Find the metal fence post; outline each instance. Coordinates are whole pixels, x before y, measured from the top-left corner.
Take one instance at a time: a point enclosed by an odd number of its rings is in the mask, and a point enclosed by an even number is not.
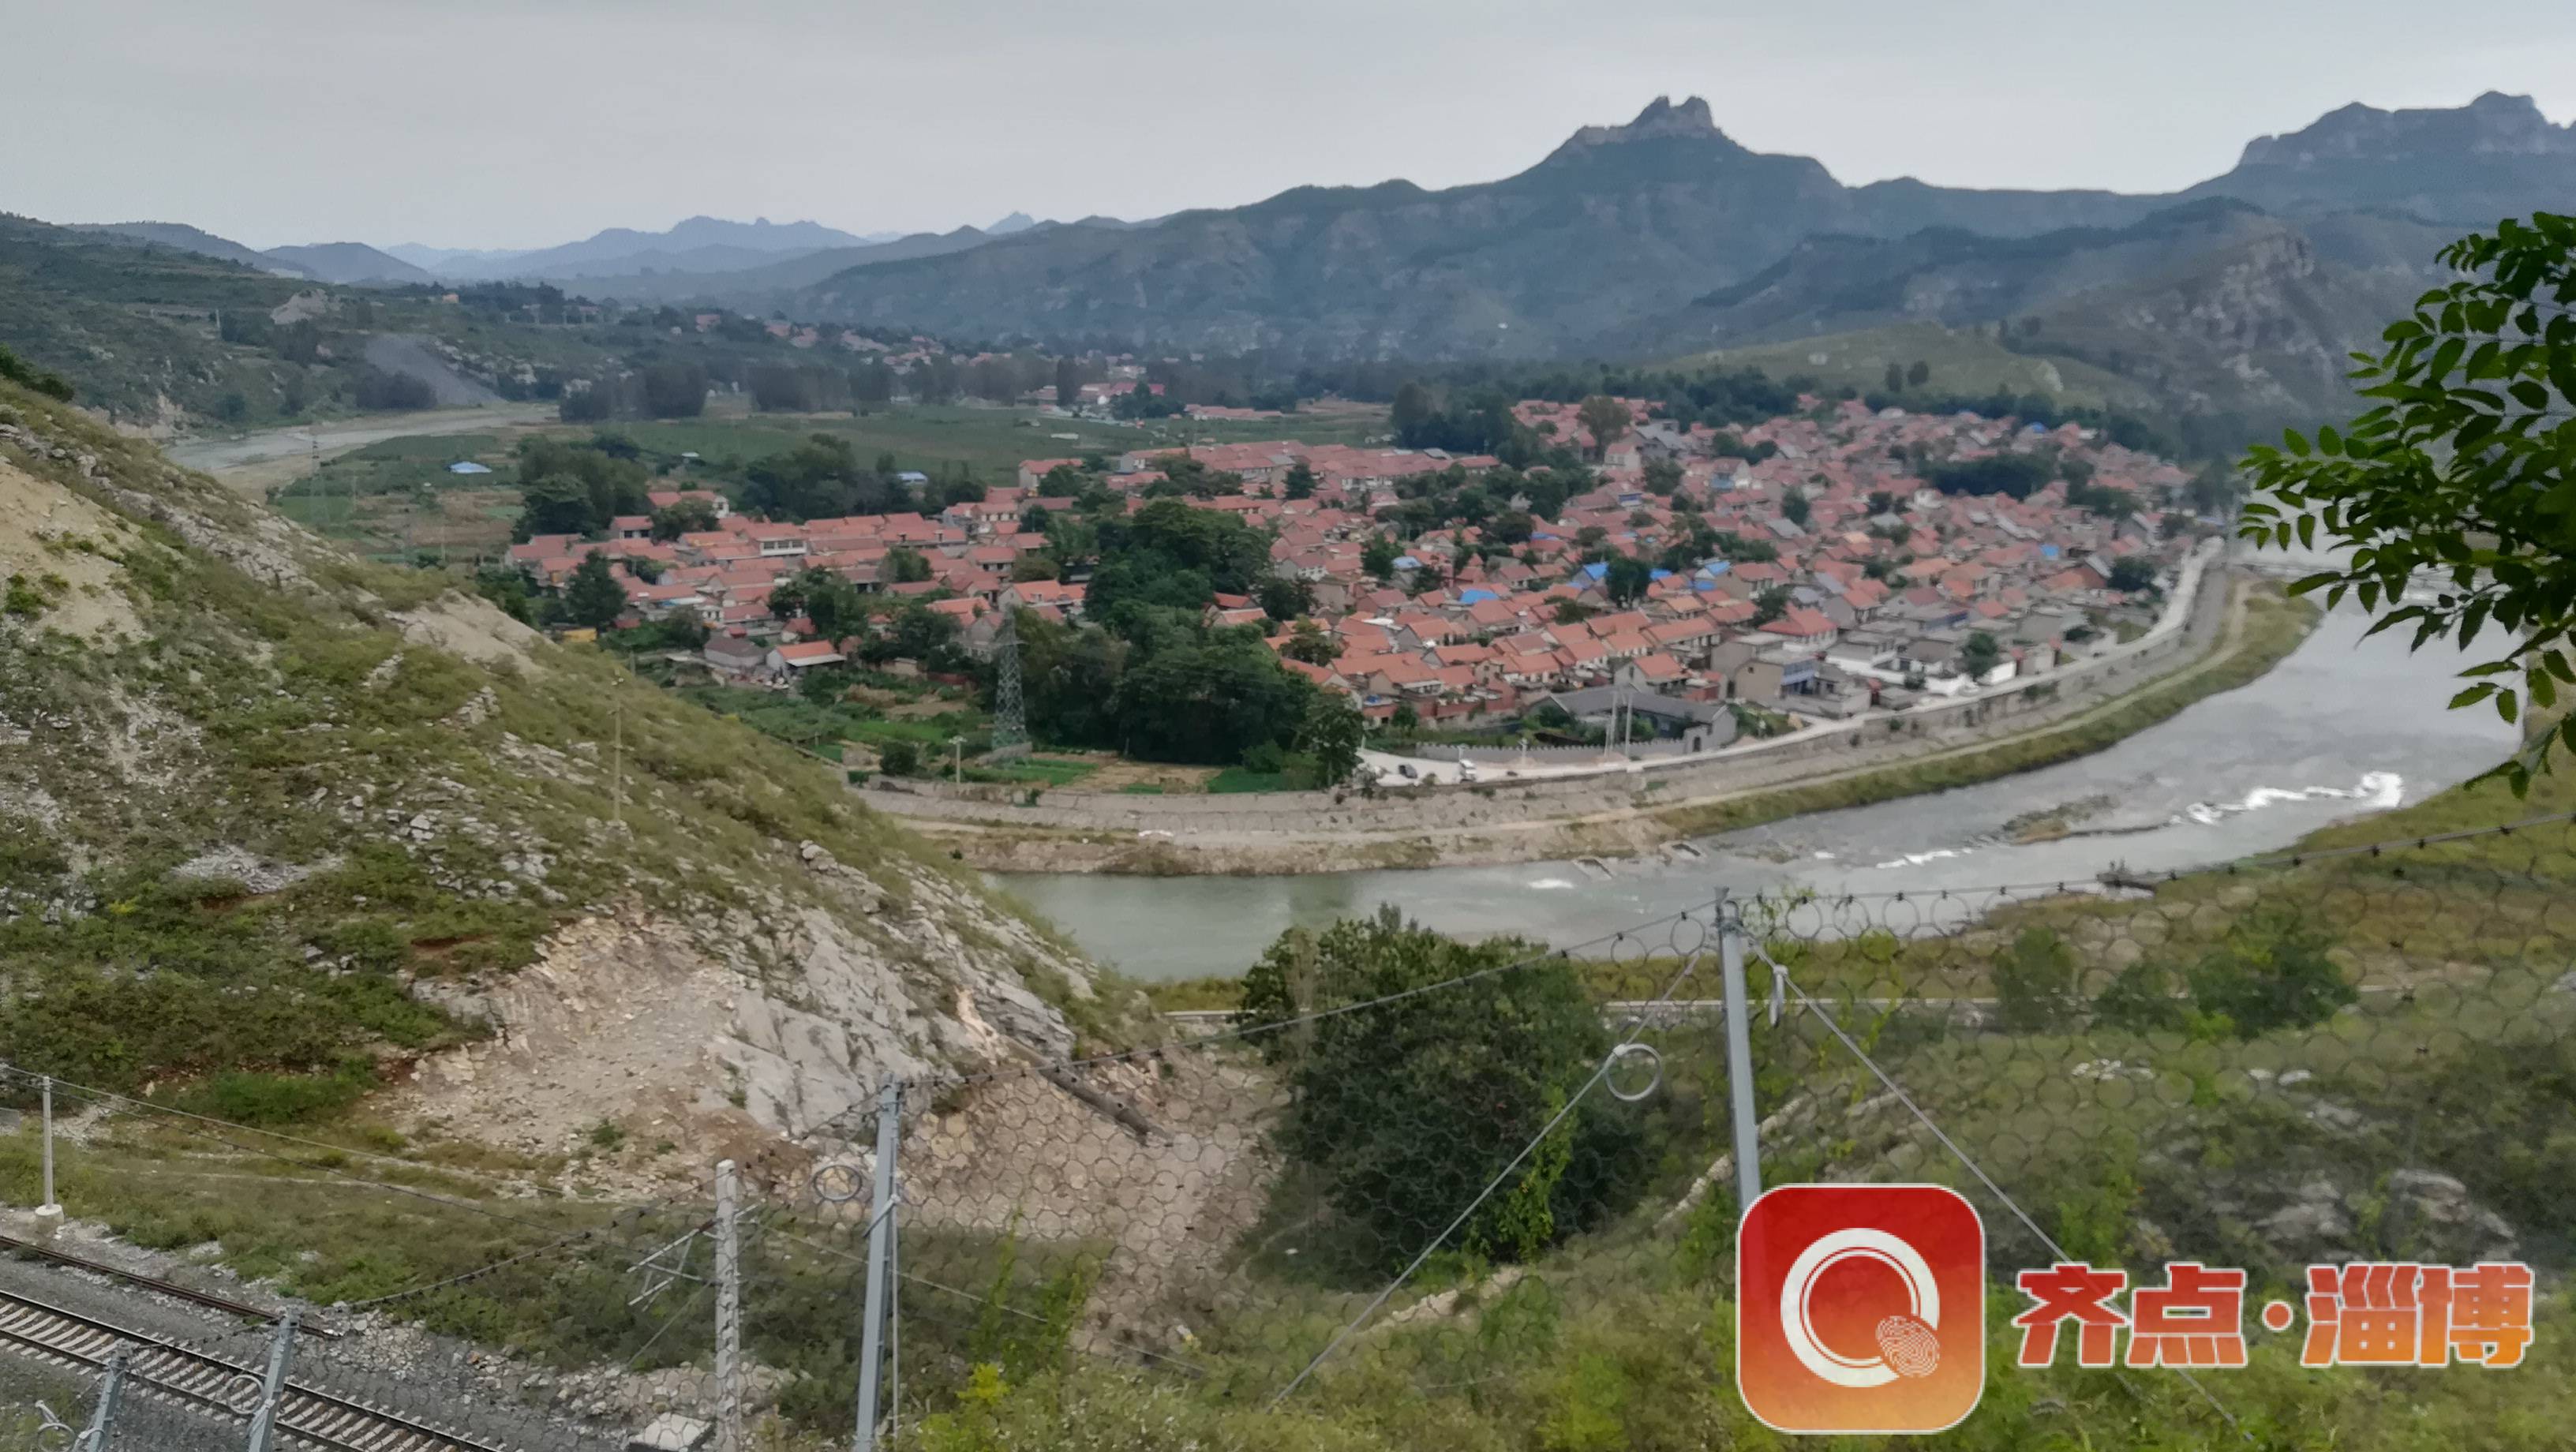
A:
[[[106,1452],[118,1412],[132,1351],[131,1347],[121,1343],[106,1362],[100,1386],[98,1400],[87,1428],[74,1440],[67,1452]]]
[[[262,1399],[251,1423],[247,1452],[274,1452],[276,1445],[276,1422],[288,1365],[292,1355],[299,1312],[290,1309],[278,1322],[263,1383]]]
[[[737,1221],[738,1180],[736,1163],[728,1158],[717,1165],[715,1191],[715,1338],[716,1446],[719,1452],[745,1452],[744,1410],[740,1380],[740,1272]]]
[[[1726,1038],[1739,1214],[1762,1193],[1758,1134],[1749,1029],[1750,1009],[1745,963],[1746,948],[1743,924],[1730,905],[1721,904],[1719,924],[1725,1006]]]
[[[874,1185],[870,1206],[872,1217],[867,1249],[867,1283],[862,1332],[856,1412],[855,1452],[876,1452],[884,1354],[887,1307],[892,1295],[892,1250],[895,1233],[895,1163],[900,1137],[901,1081],[889,1080],[880,1094]]]

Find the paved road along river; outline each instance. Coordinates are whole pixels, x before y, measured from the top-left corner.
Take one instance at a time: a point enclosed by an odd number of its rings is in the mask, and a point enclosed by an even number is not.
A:
[[[2332,615],[2287,661],[2250,686],[2196,703],[2170,720],[2089,757],[1967,788],[1795,819],[1700,841],[1704,861],[1617,862],[1609,879],[1569,862],[1296,876],[1145,878],[1076,874],[996,874],[994,880],[1053,920],[1096,956],[1142,978],[1240,972],[1280,931],[1394,905],[1431,926],[1467,936],[1511,931],[1563,945],[1708,899],[1721,884],[1739,893],[1804,885],[1822,892],[1884,892],[2086,880],[2116,862],[2146,871],[2213,863],[2275,850],[2332,821],[2413,802],[2487,769],[2511,749],[2515,735],[2490,712],[2445,710],[2461,658],[2441,644],[2410,656],[2403,630],[2364,641],[2365,617],[2349,610]],[[2029,846],[2000,839],[2006,824],[2065,810],[2077,835]]]

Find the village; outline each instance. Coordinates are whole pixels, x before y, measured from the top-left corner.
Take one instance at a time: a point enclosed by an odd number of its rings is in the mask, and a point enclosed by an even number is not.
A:
[[[1271,573],[1297,586],[1289,619],[1251,594],[1219,594],[1205,607],[1209,626],[1257,629],[1287,669],[1352,700],[1374,728],[1414,737],[1591,743],[1629,755],[1713,750],[1735,740],[1971,695],[2081,661],[2145,630],[2193,543],[2211,530],[2188,504],[2189,473],[2071,423],[2051,429],[1962,413],[1929,414],[1807,397],[1805,410],[1730,433],[1672,424],[1625,400],[1626,424],[1597,439],[1576,405],[1521,401],[1517,421],[1598,461],[1551,518],[1501,517],[1396,533],[1405,500],[1498,470],[1497,458],[1375,446],[1254,442],[1022,461],[1013,484],[940,509],[778,522],[748,517],[717,489],[665,489],[650,496],[656,512],[703,505],[702,528],[656,540],[653,514],[617,517],[604,540],[540,535],[509,551],[534,586],[560,589],[590,553],[605,553],[629,603],[621,627],[691,617],[708,627],[701,662],[720,682],[780,686],[856,658],[860,641],[819,637],[806,615],[772,608],[781,583],[819,568],[870,594],[913,599],[953,624],[966,654],[983,658],[1016,612],[1079,623],[1086,603],[1083,571],[1030,566],[1050,548],[1046,524],[1108,494],[1129,515],[1188,476],[1187,505],[1236,517],[1268,538]]]

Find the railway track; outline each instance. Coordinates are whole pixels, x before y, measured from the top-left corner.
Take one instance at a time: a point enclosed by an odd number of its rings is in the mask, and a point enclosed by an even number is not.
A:
[[[261,1370],[13,1293],[0,1291],[0,1349],[76,1370],[100,1370],[120,1345],[128,1347],[127,1396],[155,1400],[245,1424],[259,1404],[262,1388]],[[395,1411],[290,1380],[281,1393],[277,1422],[282,1445],[331,1452],[519,1452],[514,1446],[438,1429]]]

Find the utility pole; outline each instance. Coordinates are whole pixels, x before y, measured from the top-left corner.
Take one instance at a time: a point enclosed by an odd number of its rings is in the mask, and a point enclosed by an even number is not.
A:
[[[894,1292],[895,1205],[896,1195],[895,1164],[901,1136],[901,1081],[890,1079],[881,1091],[878,1113],[876,1158],[867,1251],[867,1285],[864,1305],[853,1452],[876,1452],[888,1311]]]
[[[739,1244],[737,1229],[738,1176],[735,1161],[728,1159],[717,1164],[715,1192],[715,1328],[716,1452],[746,1452],[739,1344],[741,1322]]]
[[[953,784],[962,785],[962,735],[953,735],[949,739],[952,749],[952,774]]]
[[[1717,909],[1725,1003],[1725,1028],[1739,1214],[1761,1195],[1758,1128],[1749,1037],[1750,1006],[1745,962],[1746,938],[1739,910],[1721,896]]]
[[[120,1406],[133,1348],[128,1344],[120,1342],[110,1356],[103,1371],[98,1400],[87,1428],[72,1443],[67,1452],[107,1452]]]
[[[262,1397],[251,1424],[246,1452],[276,1452],[276,1422],[287,1369],[293,1350],[299,1312],[290,1309],[278,1322],[262,1387]]]
[[[48,1074],[41,1079],[42,1117],[42,1202],[36,1211],[39,1238],[50,1239],[62,1221],[63,1211],[56,1195],[53,1108],[53,1080]]]

